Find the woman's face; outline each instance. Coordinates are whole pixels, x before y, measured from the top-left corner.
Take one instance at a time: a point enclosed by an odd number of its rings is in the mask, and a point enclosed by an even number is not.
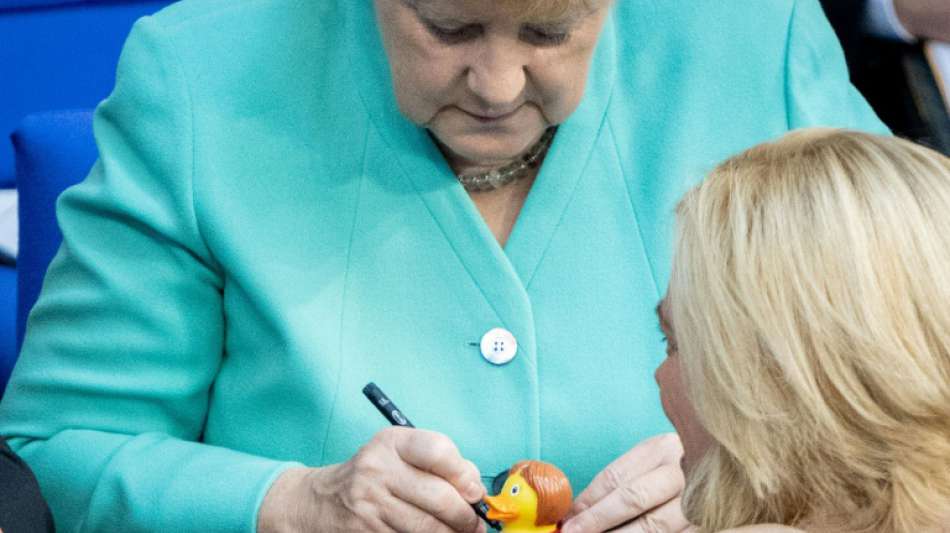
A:
[[[688,398],[673,329],[666,310],[666,299],[657,308],[661,328],[666,338],[667,356],[655,372],[655,377],[660,389],[661,400],[664,411],[676,429],[684,446],[683,469],[687,474],[713,443],[713,439],[699,422]]]
[[[396,96],[402,112],[409,120],[430,129],[450,158],[467,165],[491,167],[506,163],[522,153],[538,140],[547,127],[562,123],[577,107],[583,94],[591,57],[608,11],[609,0],[597,0],[581,4],[596,6],[576,9],[555,20],[516,20],[492,0],[374,0],[391,68]]]

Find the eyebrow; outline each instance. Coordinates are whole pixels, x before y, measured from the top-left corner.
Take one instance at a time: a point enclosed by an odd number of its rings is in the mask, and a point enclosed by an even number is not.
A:
[[[473,23],[474,22],[445,13],[439,8],[440,2],[437,0],[401,0],[406,6],[416,11],[419,16],[432,21],[447,22]],[[532,22],[527,21],[525,22],[536,27],[558,29],[565,29],[573,27],[594,13],[597,9],[592,8],[588,9],[573,9],[557,20]]]
[[[417,12],[417,14],[425,18],[434,19],[455,19],[455,17],[445,13],[443,9],[440,9],[440,6],[438,2],[431,0],[401,0],[403,4]]]

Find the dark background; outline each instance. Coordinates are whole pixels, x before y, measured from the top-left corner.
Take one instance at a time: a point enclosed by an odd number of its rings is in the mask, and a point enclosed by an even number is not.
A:
[[[914,140],[950,155],[950,116],[922,50],[922,45],[885,40],[868,35],[862,30],[866,0],[822,0],[822,4],[844,48],[852,80],[882,119],[897,135]]]

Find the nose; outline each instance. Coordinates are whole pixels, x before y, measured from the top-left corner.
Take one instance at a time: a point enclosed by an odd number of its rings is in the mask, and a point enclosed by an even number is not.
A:
[[[669,365],[669,357],[664,358],[660,365],[655,369],[654,376],[655,380],[661,389],[666,385],[668,369]]]
[[[482,104],[494,111],[507,112],[517,103],[525,89],[527,64],[523,53],[514,45],[501,39],[487,41],[480,53],[473,57],[467,73],[467,82],[469,90],[480,99]]]

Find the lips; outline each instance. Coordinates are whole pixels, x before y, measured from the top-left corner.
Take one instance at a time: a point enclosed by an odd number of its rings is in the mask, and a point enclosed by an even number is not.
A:
[[[461,109],[464,113],[481,122],[499,122],[514,116],[520,109],[520,107],[504,113],[482,113],[474,112],[463,109]]]

